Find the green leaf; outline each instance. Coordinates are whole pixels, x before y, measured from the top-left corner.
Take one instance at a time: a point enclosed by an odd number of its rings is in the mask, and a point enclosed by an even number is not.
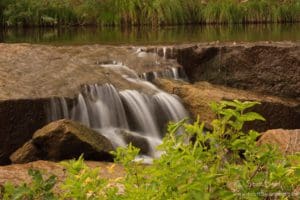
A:
[[[249,113],[242,114],[239,119],[239,120],[244,121],[251,121],[258,120],[265,121],[265,118],[260,115],[260,114],[253,112],[247,112]]]
[[[41,183],[43,180],[43,178],[41,172],[38,170],[33,169],[29,169],[28,172],[28,174],[32,177],[33,181],[37,183]]]
[[[45,182],[45,189],[46,191],[50,191],[55,185],[57,181],[57,177],[53,175],[49,177]]]

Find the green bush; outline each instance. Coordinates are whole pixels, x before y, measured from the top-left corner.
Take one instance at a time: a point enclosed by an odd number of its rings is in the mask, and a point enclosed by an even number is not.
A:
[[[212,122],[213,131],[203,134],[203,130],[204,124],[198,121],[193,124],[186,123],[184,120],[179,123],[170,125],[168,133],[164,139],[162,145],[158,148],[165,153],[159,158],[154,160],[153,165],[140,169],[136,167],[136,163],[130,161],[137,152],[131,145],[126,149],[118,149],[116,155],[119,162],[124,165],[127,171],[127,175],[122,183],[125,185],[124,199],[265,199],[273,197],[284,198],[291,198],[296,197],[295,189],[300,183],[300,159],[299,155],[287,156],[282,155],[276,148],[269,146],[257,146],[256,140],[259,135],[256,131],[250,131],[246,133],[242,131],[244,123],[255,120],[264,120],[261,116],[256,113],[250,112],[245,112],[247,108],[254,106],[256,102],[243,102],[236,101],[232,102],[222,101],[220,104],[213,103],[212,108],[217,114],[218,118]],[[186,130],[183,134],[177,134],[177,130],[182,127]]]
[[[256,141],[259,134],[252,130],[244,133],[243,125],[250,121],[265,119],[258,114],[247,110],[258,102],[222,101],[218,103],[213,103],[211,107],[218,117],[212,123],[212,131],[204,132],[204,124],[199,119],[191,125],[184,120],[178,123],[169,125],[167,134],[158,148],[162,153],[161,157],[154,159],[152,165],[145,165],[134,160],[140,151],[131,145],[125,148],[119,148],[114,153],[117,162],[124,166],[126,173],[125,177],[109,181],[99,177],[98,169],[90,169],[84,163],[82,157],[78,160],[63,163],[67,170],[67,179],[59,186],[60,190],[56,199],[131,199],[156,199],[160,200],[173,199],[272,199],[296,199],[300,194],[295,192],[300,183],[300,154],[284,155],[275,147],[268,145],[257,146]],[[8,196],[18,188],[5,187],[4,195]],[[27,191],[37,191],[30,188],[26,187]],[[49,194],[47,189],[44,194]]]

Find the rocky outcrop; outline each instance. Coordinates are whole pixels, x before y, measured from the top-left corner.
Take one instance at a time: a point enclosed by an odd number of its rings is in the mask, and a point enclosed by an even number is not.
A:
[[[118,90],[129,89],[136,89],[146,93],[150,91],[131,81],[131,82],[122,77],[119,70],[120,66],[114,65],[114,63],[121,63],[132,68],[140,74],[145,72],[162,70],[166,66],[173,66],[175,61],[170,62],[166,59],[160,58],[155,54],[143,55],[138,53],[138,47],[122,46],[87,45],[81,46],[59,46],[43,45],[21,44],[3,44],[0,44],[1,53],[0,54],[0,165],[9,164],[9,155],[31,138],[34,132],[47,124],[47,114],[45,111],[49,106],[50,99],[54,97],[63,97],[67,99],[73,99],[78,93],[82,92],[82,85],[97,84],[101,85],[107,83],[114,85]],[[132,71],[128,70],[126,75],[133,76]]]
[[[300,47],[298,43],[290,43],[286,42],[274,43],[262,43],[226,43],[200,44],[193,46],[177,48],[177,61],[183,66],[188,77],[192,82],[205,81],[215,84],[241,89],[256,91],[284,97],[300,99]]]
[[[241,88],[273,93],[284,96],[299,98],[299,43],[255,43],[251,44],[247,43],[231,44],[206,43],[206,44],[193,44],[163,47],[147,47],[142,50],[138,47],[122,46],[117,47],[96,45],[74,46],[57,46],[22,44],[0,44],[1,51],[0,56],[0,164],[10,164],[9,155],[31,138],[34,132],[47,124],[47,114],[45,108],[49,107],[49,100],[53,97],[63,97],[71,99],[81,91],[81,85],[111,83],[118,89],[136,89],[141,91],[148,92],[148,90],[133,82],[128,81],[119,74],[115,66],[108,66],[116,61],[121,62],[134,69],[139,74],[150,72],[155,72],[178,65],[177,60],[182,64],[192,81],[205,80],[215,83]],[[272,123],[267,127],[291,127],[298,115],[296,114],[292,120],[279,118],[266,123]],[[292,115],[298,108],[292,105],[293,109],[287,109],[281,104],[276,104],[275,112],[265,104],[260,107],[268,107],[270,113],[277,112],[283,116]],[[191,110],[196,106],[187,105]],[[220,57],[222,62],[218,61]]]
[[[182,100],[187,109],[188,109],[194,118],[199,115],[201,120],[207,123],[207,127],[215,116],[211,110],[209,104],[214,101],[227,100],[232,100],[236,99],[243,100],[259,101],[261,104],[254,107],[253,111],[258,112],[266,118],[266,122],[259,121],[248,123],[245,128],[250,129],[254,129],[258,131],[265,131],[271,129],[281,128],[288,129],[295,129],[300,128],[300,102],[295,100],[281,98],[273,96],[265,95],[252,92],[229,88],[221,86],[217,86],[206,82],[199,82],[192,84],[185,83],[185,82],[162,79],[156,81],[156,84],[161,88],[168,92],[178,95]]]
[[[258,139],[258,144],[267,144],[276,145],[278,146],[280,151],[286,154],[292,154],[298,152],[300,152],[300,129],[294,130],[274,129],[276,130],[269,130],[263,133],[259,140]]]
[[[76,158],[83,154],[85,159],[108,161],[112,161],[112,157],[109,152],[113,150],[113,147],[111,143],[107,138],[96,132],[78,123],[68,120],[58,120],[60,121],[53,122],[34,133],[34,134],[31,140],[25,144],[10,156],[12,163],[25,163],[34,161],[39,160],[49,160],[58,161],[68,159]]]
[[[165,66],[173,66],[175,63],[159,57],[156,54],[152,55],[139,56],[137,51],[138,47],[120,46],[89,45],[81,46],[61,46],[43,45],[21,44],[0,44],[1,53],[0,54],[0,100],[17,99],[21,99],[46,98],[56,96],[71,97],[78,94],[82,85],[112,83],[117,89],[140,89],[140,86],[125,79],[117,72],[120,66],[111,64],[123,64],[133,69],[139,74],[150,71],[158,71],[164,69]]]

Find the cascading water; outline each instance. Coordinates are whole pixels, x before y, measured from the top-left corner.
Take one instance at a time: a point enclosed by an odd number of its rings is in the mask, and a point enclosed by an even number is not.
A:
[[[166,55],[167,49],[166,47],[163,47],[163,58],[166,59]]]
[[[159,136],[159,132],[158,127],[155,122],[155,116],[153,110],[153,104],[150,98],[146,95],[133,90],[127,90],[120,92],[120,96],[121,95],[124,102],[128,108],[128,113],[132,113],[133,119],[137,125],[138,129],[138,131],[146,135],[151,136],[157,137]]]
[[[166,124],[170,121],[178,121],[188,116],[188,114],[177,97],[166,93],[160,90],[150,82],[140,79],[136,73],[131,69],[117,62],[110,64],[103,64],[103,67],[109,67],[116,70],[120,73],[129,81],[140,85],[144,88],[154,91],[154,95],[150,95],[133,90],[128,90],[118,91],[112,84],[96,85],[87,85],[72,103],[67,104],[65,98],[53,98],[50,103],[49,121],[54,121],[63,118],[68,118],[80,122],[85,125],[98,131],[110,139],[114,146],[122,146],[127,145],[126,134],[130,134],[133,137],[138,137],[148,142],[149,148],[147,154],[152,156],[156,156],[155,147],[161,143],[161,139],[166,129]],[[175,70],[175,77],[178,76]]]
[[[179,66],[175,59],[175,55],[177,54],[175,53],[173,48],[171,47],[163,47],[161,48],[152,48],[148,49],[138,48],[134,54],[141,58],[151,57],[155,60],[154,65],[156,68],[154,67],[153,71],[146,69],[147,72],[141,73],[139,74],[139,78],[140,78],[147,81],[153,81],[154,79],[161,78],[166,78],[171,79],[188,81],[188,79],[185,73],[183,67]]]
[[[185,73],[182,68],[178,67],[171,67],[173,68],[168,68],[164,70],[161,71],[147,72],[144,73],[139,76],[142,79],[147,81],[151,81],[158,78],[165,78],[177,80],[187,80],[187,77]]]
[[[69,118],[68,108],[67,103],[65,98],[59,97],[54,97],[50,99],[50,105],[48,110],[47,108],[48,120],[49,121],[53,121],[64,118]]]

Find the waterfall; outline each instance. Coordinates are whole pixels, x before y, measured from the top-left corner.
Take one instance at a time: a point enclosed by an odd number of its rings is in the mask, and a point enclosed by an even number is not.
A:
[[[166,52],[167,54],[167,48],[165,47],[163,47],[163,58],[166,59],[167,57]]]
[[[179,75],[178,68],[172,68],[172,72],[174,79],[177,79],[175,80],[179,79]]]
[[[104,85],[90,85],[81,93],[77,97],[73,102],[73,107],[68,109],[66,101],[62,98],[51,100],[51,111],[52,109],[51,121],[63,118],[68,118],[80,122],[85,125],[98,131],[110,139],[115,146],[124,146],[126,143],[122,135],[118,133],[120,129],[125,130],[134,135],[134,132],[147,140],[151,148],[149,154],[153,156],[155,146],[159,144],[160,142],[166,127],[166,123],[170,121],[178,121],[188,116],[186,111],[177,97],[160,91],[153,95],[144,94],[134,90],[125,90],[118,92],[114,86],[110,84],[106,84]]]
[[[160,71],[148,72],[142,73],[139,77],[144,80],[149,81],[153,81],[154,79],[161,78],[165,78],[177,80],[187,80],[187,77],[184,71],[181,67],[171,67],[173,68],[168,68],[164,70]]]
[[[163,92],[150,82],[148,82],[146,76],[144,79],[140,79],[134,70],[131,69],[119,62],[99,63],[101,67],[111,68],[122,75],[128,81],[139,85],[143,88],[149,90],[152,95],[143,93],[136,90],[128,90],[118,91],[112,84],[96,85],[98,84],[84,86],[81,93],[74,99],[67,103],[66,99],[62,98],[52,98],[50,101],[48,114],[49,122],[64,118],[71,119],[79,122],[97,131],[107,137],[115,147],[120,146],[125,146],[131,139],[143,141],[143,145],[138,147],[148,146],[146,154],[152,156],[156,156],[158,152],[155,151],[155,146],[160,144],[166,130],[166,126],[169,121],[176,122],[188,116],[188,114],[178,98],[170,94]],[[167,76],[176,78],[180,77],[178,67],[161,73],[158,72],[153,74],[154,77]],[[139,145],[141,142],[137,142]]]
[[[67,103],[65,99],[66,98],[60,97],[54,97],[50,99],[50,105],[48,110],[47,108],[48,121],[54,121],[59,119],[68,118],[69,118],[68,108]]]
[[[135,122],[139,128],[139,131],[149,136],[151,136],[158,137],[159,135],[158,127],[155,123],[155,117],[153,111],[151,99],[147,96],[136,91],[130,90],[125,90],[120,93],[124,101],[128,108],[128,113],[132,113]]]
[[[88,104],[87,104],[89,100],[86,101],[82,94],[79,94],[77,100],[78,106],[75,107],[71,113],[72,113],[72,119],[78,121],[79,121],[83,124],[89,127],[90,127],[90,122],[88,110]]]
[[[156,93],[158,94],[154,95],[154,99],[157,103],[158,105],[164,113],[164,116],[167,116],[168,119],[173,119],[173,121],[179,121],[183,119],[183,116],[188,116],[188,115],[185,109],[178,99],[175,97],[166,93],[162,92],[160,93]]]

